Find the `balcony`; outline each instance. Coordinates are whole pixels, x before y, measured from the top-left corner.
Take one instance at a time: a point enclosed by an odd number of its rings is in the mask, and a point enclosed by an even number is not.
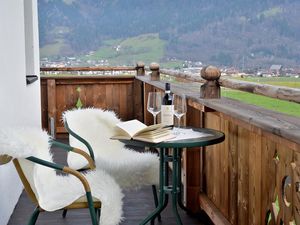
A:
[[[209,220],[200,220],[196,215],[202,210],[214,224],[300,224],[299,202],[300,162],[300,119],[223,97],[218,98],[220,90],[218,85],[205,89],[200,82],[207,82],[198,75],[188,74],[160,69],[158,65],[152,64],[148,70],[143,64],[139,64],[135,67],[73,68],[42,68],[41,71],[46,74],[41,77],[41,90],[42,124],[44,129],[57,138],[64,139],[68,137],[61,120],[61,113],[76,106],[102,108],[116,111],[122,120],[137,119],[147,124],[153,124],[153,117],[146,109],[146,97],[150,91],[162,92],[166,81],[171,82],[172,92],[177,93],[184,93],[187,97],[188,110],[183,122],[186,126],[203,127],[217,129],[225,133],[226,138],[223,143],[209,147],[189,149],[183,153],[182,183],[184,187],[183,201],[186,206],[194,215],[187,215],[183,213],[183,224],[210,224]],[[221,78],[218,82],[222,87],[231,88],[294,102],[300,104],[300,90],[296,89],[234,81]],[[126,220],[121,224],[137,224],[151,209],[151,192],[143,188],[140,192],[128,193],[124,207]],[[22,197],[9,225],[15,225],[27,209],[28,199]],[[47,221],[55,220],[57,224],[76,223],[71,216],[65,220],[61,220],[60,215],[48,217],[41,224],[48,224]],[[73,73],[84,73],[88,71],[100,71],[103,76],[89,75],[78,76]],[[163,224],[176,224],[172,219],[163,217]],[[63,71],[67,76],[51,75],[55,71]],[[129,75],[113,75],[114,71],[124,72]],[[58,160],[63,160],[64,156],[58,155]],[[81,223],[88,223],[88,219]]]

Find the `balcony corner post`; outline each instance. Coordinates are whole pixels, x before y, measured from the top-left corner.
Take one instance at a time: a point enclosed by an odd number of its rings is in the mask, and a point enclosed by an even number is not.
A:
[[[137,76],[144,76],[145,74],[145,63],[141,61],[140,61],[136,63],[136,68]]]
[[[157,63],[151,63],[149,67],[151,71],[151,79],[152,81],[156,81],[160,80],[160,75],[159,64]]]
[[[200,87],[200,97],[206,99],[220,98],[221,97],[221,93],[219,81],[218,81],[221,75],[221,74],[220,70],[216,67],[212,66],[205,66],[207,67],[203,67],[201,71],[201,77],[207,81]]]

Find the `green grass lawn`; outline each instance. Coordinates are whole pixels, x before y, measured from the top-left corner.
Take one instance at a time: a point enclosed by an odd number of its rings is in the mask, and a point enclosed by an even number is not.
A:
[[[164,55],[165,45],[165,41],[161,40],[157,34],[146,34],[135,37],[129,38],[123,40],[119,39],[115,40],[109,40],[104,42],[102,47],[99,48],[94,54],[90,56],[85,56],[81,58],[84,60],[96,60],[107,59],[111,65],[134,65],[138,61],[143,61],[147,64],[154,62],[158,62],[162,59]],[[119,46],[118,51],[116,49],[117,46]]]
[[[278,86],[283,86],[295,88],[300,88],[300,78],[288,77],[246,77],[244,78],[233,78],[235,79],[244,81],[257,82],[255,83],[268,84]]]
[[[271,98],[254,94],[234,90],[226,89],[222,89],[222,96],[234,99],[250,104],[256,105],[267,109],[272,110],[294,116],[300,117],[300,104],[281,100]]]
[[[246,103],[256,105],[268,109],[294,116],[300,117],[300,104],[281,100],[276,99],[263,96],[245,92],[223,88],[221,93],[223,97],[226,97],[238,100]],[[286,77],[246,77],[244,78],[233,78],[236,79],[246,81],[255,82],[263,84],[268,84],[278,86],[282,86],[296,88],[300,88],[300,78]]]
[[[61,48],[65,45],[64,44],[63,40],[56,40],[58,41],[52,44],[45,45],[44,47],[40,48],[40,52],[41,58],[44,57],[50,57],[55,55],[59,55],[60,53]]]

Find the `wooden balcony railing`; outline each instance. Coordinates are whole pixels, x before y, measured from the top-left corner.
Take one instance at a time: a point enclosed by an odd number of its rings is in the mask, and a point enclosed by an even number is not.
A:
[[[150,65],[150,76],[145,76],[145,69],[143,64],[138,64],[142,66],[133,67],[137,72],[137,76],[97,76],[87,77],[73,76],[69,77],[49,76],[42,77],[41,87],[42,95],[43,124],[44,128],[51,127],[49,121],[54,121],[55,133],[60,136],[64,131],[61,121],[61,113],[75,106],[79,97],[85,107],[98,107],[115,110],[123,120],[137,118],[147,123],[152,123],[152,115],[147,112],[145,104],[148,91],[163,91],[165,81],[161,74],[175,75],[186,82],[173,82],[170,89],[175,93],[185,93],[187,97],[188,109],[184,119],[187,126],[214,128],[223,131],[227,139],[221,144],[203,148],[201,152],[196,147],[183,152],[183,167],[184,201],[187,207],[194,212],[203,209],[211,218],[215,224],[237,224],[241,225],[254,224],[300,224],[300,122],[299,118],[289,116],[237,101],[225,98],[204,99],[199,96],[209,97],[209,93],[216,94],[215,87],[207,87],[208,94],[200,93],[201,83],[188,81],[190,74],[181,74],[159,69],[157,64]],[[271,88],[278,90],[277,94],[267,89],[262,94],[299,103],[299,89],[284,89],[284,95],[278,94],[283,89]],[[238,89],[254,92],[259,85],[252,84],[251,89],[242,84]],[[230,85],[220,78],[220,84],[226,86]],[[76,91],[79,86],[81,91]]]
[[[116,75],[94,76],[86,75],[82,76],[67,74],[67,76],[61,75],[52,75],[51,73],[59,71],[62,72],[87,71],[110,71],[137,72],[135,73],[144,75],[145,71],[143,62],[134,67],[86,67],[68,68],[64,67],[60,68],[41,68],[41,72],[45,74],[41,76],[41,92],[42,124],[43,128],[48,130],[54,136],[62,136],[66,133],[62,121],[62,112],[78,107],[78,101],[82,102],[82,107],[96,107],[113,110],[124,120],[128,120],[134,118],[142,118],[136,107],[134,107],[135,101],[133,90],[135,75]]]

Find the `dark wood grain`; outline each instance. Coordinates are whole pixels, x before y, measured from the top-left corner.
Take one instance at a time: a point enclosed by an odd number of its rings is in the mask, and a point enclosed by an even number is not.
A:
[[[222,213],[216,207],[210,200],[206,195],[202,194],[200,194],[199,197],[199,201],[201,206],[209,216],[214,224],[219,225],[229,225],[232,223],[229,223]]]
[[[41,78],[42,108],[42,127],[50,130],[50,123],[48,122],[48,118],[53,117],[55,120],[56,129],[55,130],[59,138],[66,133],[62,121],[62,114],[64,111],[76,108],[76,104],[79,97],[83,105],[82,108],[92,107],[105,109],[114,111],[123,120],[129,120],[134,118],[134,112],[133,108],[134,100],[133,95],[134,77],[130,76],[126,76],[117,78],[112,76],[108,77],[97,76],[91,77],[61,77],[45,77]],[[81,91],[77,91],[79,87]]]

